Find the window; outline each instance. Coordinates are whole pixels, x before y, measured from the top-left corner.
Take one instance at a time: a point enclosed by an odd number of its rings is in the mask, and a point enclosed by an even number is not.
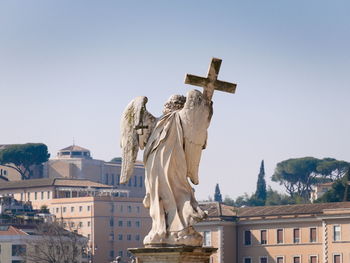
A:
[[[203,234],[203,238],[204,238],[203,242],[203,246],[211,246],[211,231],[204,231]]]
[[[44,192],[41,192],[41,200],[45,199],[44,198]]]
[[[295,228],[294,230],[293,228],[293,242],[295,243],[299,243],[300,241],[300,230],[299,228]]]
[[[90,211],[91,207],[89,206],[87,206],[87,211]]]
[[[311,257],[310,255],[309,263],[317,263],[317,256],[312,255]]]
[[[294,256],[293,259],[293,263],[301,263],[300,260],[300,256]]]
[[[316,242],[316,228],[310,228],[310,242]]]
[[[26,251],[26,245],[12,245],[12,256],[21,256],[25,255]]]
[[[131,235],[129,233],[127,236],[127,240],[130,241],[131,239]]]
[[[113,213],[114,211],[114,204],[112,202],[110,205],[110,212]]]
[[[63,207],[63,211],[65,214],[66,210],[66,207]]]
[[[137,213],[140,213],[140,207],[138,206],[135,208],[137,209]]]
[[[245,232],[244,230],[244,245],[251,245],[251,232],[250,230],[246,230]]]
[[[260,233],[260,243],[263,244],[267,244],[267,230],[261,230]]]
[[[118,234],[118,240],[123,240],[123,235],[122,234]]]
[[[112,231],[110,234],[110,240],[113,241],[114,241],[114,233]]]
[[[112,216],[109,221],[109,224],[112,228],[114,225],[114,219]]]
[[[140,240],[140,235],[137,234],[135,237],[135,240],[138,241]]]
[[[121,220],[118,221],[118,226],[121,227],[123,226],[123,221]]]
[[[110,250],[110,253],[109,254],[110,258],[114,258],[114,250]]]
[[[136,227],[139,228],[140,228],[140,221],[136,221],[135,224]]]
[[[123,251],[121,249],[118,253],[118,256],[123,257]]]
[[[132,185],[132,180],[129,180],[128,185],[130,188]]]
[[[134,187],[137,187],[137,176],[134,176]]]
[[[47,199],[50,199],[50,191],[47,191]]]
[[[334,225],[333,228],[333,240],[336,241],[340,241],[341,239],[341,229],[340,225]]]
[[[35,192],[34,195],[34,199],[37,200],[37,192]]]
[[[82,212],[83,208],[82,206],[79,206],[79,212]]]
[[[276,263],[284,263],[284,257],[280,256],[276,257]]]
[[[116,182],[117,180],[116,184],[119,185],[120,185],[120,175],[118,173],[117,177]]]
[[[74,207],[71,207],[71,212],[74,212]]]
[[[75,227],[75,223],[74,222],[70,222],[72,223],[70,224],[72,228]]]
[[[341,255],[339,254],[334,254],[333,257],[333,263],[341,263]]]
[[[89,220],[87,223],[88,228],[89,227],[90,227],[91,224]]]
[[[114,174],[111,174],[111,185],[114,185],[114,181],[115,177],[114,179]]]
[[[28,191],[27,196],[28,202],[30,199],[30,193]]]
[[[83,227],[83,222],[79,222],[79,227]]]
[[[131,221],[127,221],[127,227],[131,227]]]
[[[268,257],[260,257],[260,263],[268,263],[267,258]]]
[[[251,263],[252,262],[250,257],[244,257],[243,262],[244,263]]]
[[[283,243],[283,229],[277,229],[277,243],[279,244]]]
[[[130,214],[132,210],[131,206],[128,206],[128,211]]]
[[[91,237],[91,234],[88,234],[87,237],[89,241]]]

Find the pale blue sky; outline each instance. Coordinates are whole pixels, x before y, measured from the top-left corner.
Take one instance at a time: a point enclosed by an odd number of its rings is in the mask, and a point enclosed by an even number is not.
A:
[[[240,1],[78,1],[28,1],[2,0],[0,4],[0,74],[1,122],[0,143],[44,142],[48,145],[50,153],[55,157],[56,151],[71,144],[74,136],[76,144],[90,149],[94,158],[107,160],[120,155],[119,140],[119,119],[124,108],[134,96],[145,95],[149,97],[148,109],[155,115],[160,115],[163,103],[173,93],[185,93],[192,87],[182,84],[186,73],[205,75],[212,56],[223,59],[219,79],[238,83],[236,95],[217,92],[214,96],[214,115],[209,131],[208,148],[204,151],[200,171],[201,184],[196,187],[197,197],[202,200],[214,192],[215,183],[219,183],[223,195],[236,196],[254,191],[260,162],[264,158],[267,178],[271,176],[277,162],[288,158],[305,156],[330,157],[350,161],[350,109],[349,105],[350,91],[350,1],[295,0],[291,1],[270,0]]]

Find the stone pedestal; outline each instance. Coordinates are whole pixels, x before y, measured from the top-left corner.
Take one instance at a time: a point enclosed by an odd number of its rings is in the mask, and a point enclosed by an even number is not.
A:
[[[132,248],[128,249],[137,259],[136,263],[210,263],[210,256],[217,251],[217,248],[209,247],[195,247],[185,246],[183,247],[158,247]]]

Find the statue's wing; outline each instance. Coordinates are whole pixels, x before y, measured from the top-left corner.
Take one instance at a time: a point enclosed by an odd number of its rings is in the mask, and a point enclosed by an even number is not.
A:
[[[202,93],[196,90],[188,91],[186,98],[186,102],[183,109],[178,112],[180,116],[183,129],[184,137],[184,143],[185,155],[187,167],[187,175],[194,184],[199,184],[198,173],[199,166],[202,150],[206,147],[207,134],[207,130],[209,126],[212,113],[212,108],[203,98]]]
[[[122,159],[122,166],[121,170],[120,183],[127,183],[132,175],[134,166],[137,157],[139,146],[142,150],[146,144],[150,134],[154,126],[155,122],[155,117],[147,111],[145,106],[148,100],[147,97],[141,96],[132,100],[128,105],[124,111],[122,115],[121,124],[121,137]]]

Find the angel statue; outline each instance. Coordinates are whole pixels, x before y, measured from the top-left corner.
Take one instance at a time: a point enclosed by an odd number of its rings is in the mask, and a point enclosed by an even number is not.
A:
[[[146,110],[147,97],[137,97],[129,103],[122,115],[121,127],[122,166],[120,183],[127,183],[132,175],[139,148],[144,150],[143,160],[146,174],[145,179],[146,195],[143,201],[144,206],[149,209],[152,220],[152,228],[144,240],[144,246],[172,246],[176,245],[201,246],[204,238],[193,228],[194,223],[203,219],[207,215],[199,206],[194,196],[194,191],[189,180],[195,185],[199,184],[198,171],[202,150],[206,148],[207,132],[213,112],[211,99],[214,89],[226,91],[234,93],[235,84],[224,82],[216,79],[221,64],[221,60],[213,58],[207,78],[203,78],[187,74],[185,83],[204,87],[203,93],[197,90],[190,90],[185,97],[181,95],[172,95],[164,105],[163,114],[158,119]]]

